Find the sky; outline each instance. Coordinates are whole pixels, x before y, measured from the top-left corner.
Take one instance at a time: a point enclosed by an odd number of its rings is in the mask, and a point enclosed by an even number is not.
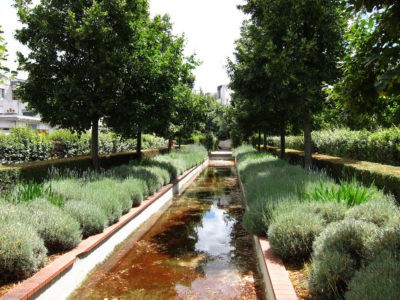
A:
[[[171,18],[175,34],[184,34],[187,41],[185,54],[190,55],[194,53],[197,59],[201,61],[201,65],[194,71],[196,78],[195,87],[197,90],[201,89],[205,92],[216,93],[217,85],[226,84],[230,81],[225,68],[228,56],[233,58],[234,42],[240,35],[240,28],[244,15],[235,7],[243,2],[241,0],[149,0],[150,4],[150,12],[153,17],[156,14],[168,14]],[[13,70],[17,67],[15,51],[20,51],[25,53],[29,50],[16,41],[13,37],[16,29],[22,26],[17,20],[16,11],[12,6],[13,0],[0,0],[0,24],[4,32],[3,36],[7,42],[8,56],[8,60],[6,66]],[[19,77],[26,78],[26,74],[21,73]]]

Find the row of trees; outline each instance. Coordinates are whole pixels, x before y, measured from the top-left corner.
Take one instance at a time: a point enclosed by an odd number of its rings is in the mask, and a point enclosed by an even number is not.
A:
[[[285,134],[289,130],[294,131],[303,130],[305,143],[305,167],[311,166],[311,127],[323,124],[330,126],[348,121],[353,121],[348,115],[359,115],[361,110],[365,112],[364,123],[370,124],[371,116],[378,112],[377,107],[382,106],[387,110],[390,103],[398,104],[399,96],[399,1],[385,1],[329,0],[325,1],[313,0],[248,0],[240,9],[249,15],[249,19],[244,22],[240,39],[236,42],[235,61],[228,61],[228,68],[231,78],[231,86],[234,91],[234,118],[237,127],[245,129],[245,134],[250,134],[256,131],[281,135],[281,155],[284,155]]]
[[[3,33],[1,25],[0,28],[0,82],[1,84],[3,79],[2,76],[3,72],[7,70],[3,63],[6,60],[7,56],[7,51],[6,44],[2,35]]]
[[[171,22],[167,16],[149,16],[148,0],[100,0],[96,1],[76,0],[59,1],[55,0],[42,0],[36,6],[29,0],[16,0],[18,15],[24,27],[17,31],[16,38],[30,49],[29,55],[18,54],[20,69],[29,72],[28,80],[20,85],[18,91],[20,98],[29,103],[30,108],[40,113],[44,121],[54,126],[58,126],[80,132],[92,129],[92,158],[94,168],[99,169],[98,154],[98,133],[99,121],[116,132],[126,137],[138,137],[138,154],[141,149],[141,132],[153,132],[165,137],[171,138],[193,132],[206,118],[207,108],[211,109],[210,98],[203,94],[192,93],[194,78],[191,71],[198,65],[194,57],[184,55],[184,38],[173,34]]]

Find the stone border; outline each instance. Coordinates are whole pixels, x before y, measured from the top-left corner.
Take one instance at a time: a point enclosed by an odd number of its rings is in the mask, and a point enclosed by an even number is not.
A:
[[[267,239],[266,238],[253,235],[253,244],[254,244],[257,256],[259,268],[263,281],[265,297],[269,300],[293,300],[298,299],[294,288],[290,280],[289,275],[281,259],[278,258],[273,252]],[[240,188],[244,201],[246,201],[245,192],[240,176],[240,174],[237,168],[237,161],[235,157],[236,171]],[[246,202],[246,210],[249,209]]]
[[[140,206],[131,209],[127,214],[123,215],[117,223],[105,229],[102,233],[89,237],[81,242],[77,247],[61,256],[31,277],[24,281],[0,298],[1,300],[18,299],[65,299],[74,291],[96,265],[104,260],[113,251],[116,246],[122,242],[133,232],[156,212],[171,203],[174,195],[182,193],[209,164],[209,159],[207,158],[200,164],[186,171],[175,180],[169,184],[163,187],[153,195],[144,200]]]

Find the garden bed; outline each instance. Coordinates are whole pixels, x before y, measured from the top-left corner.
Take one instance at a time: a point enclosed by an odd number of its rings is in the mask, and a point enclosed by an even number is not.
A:
[[[315,153],[312,156],[314,166],[326,171],[329,175],[338,180],[344,177],[347,178],[355,177],[366,185],[374,184],[379,188],[388,193],[392,193],[399,201],[400,197],[400,167],[396,166],[388,165],[366,161],[361,161],[352,159],[344,158],[321,154]],[[286,158],[290,163],[299,164],[304,164],[304,152],[302,151],[291,149],[286,149],[285,152]],[[276,147],[267,146],[266,149],[274,154],[279,155],[280,149]]]
[[[397,299],[400,292],[400,288],[395,283],[400,281],[400,259],[399,255],[400,235],[400,210],[391,196],[384,194],[373,186],[365,187],[355,180],[335,182],[325,174],[306,170],[298,166],[294,166],[267,154],[258,153],[250,147],[242,147],[233,151],[238,161],[238,168],[244,188],[248,209],[244,217],[245,228],[250,232],[259,236],[267,236],[271,251],[283,260],[287,266],[308,264],[306,273],[303,267],[294,269],[291,274],[300,298],[307,297],[326,299],[344,298],[349,299],[361,299],[373,294],[372,298]],[[309,287],[303,281],[306,274]],[[380,278],[378,285],[373,278]]]
[[[170,180],[168,178],[172,178],[179,175],[181,172],[180,170],[187,168],[185,166],[193,161],[202,157],[201,160],[206,156],[206,151],[204,149],[199,151],[199,153],[190,153],[190,148],[182,152],[183,158],[187,157],[186,163],[178,161],[176,155],[161,156],[151,161],[144,161],[141,163],[130,167],[119,169],[114,171],[113,169],[111,174],[116,175],[118,173],[119,176],[142,176],[143,174],[146,175],[145,178],[148,178],[154,184],[148,185],[148,190],[152,194],[152,189],[158,189],[159,184]],[[78,245],[79,246],[66,254],[62,256],[46,268],[48,270],[50,269],[50,276],[46,273],[44,278],[56,278],[64,271],[70,268],[74,263],[75,260],[80,261],[85,257],[88,251],[94,250],[97,251],[99,247],[98,247],[99,239],[101,240],[101,236],[103,239],[108,241],[114,239],[110,237],[117,231],[121,231],[119,226],[123,226],[125,223],[129,223],[131,219],[137,215],[141,217],[134,220],[142,218],[145,214],[141,212],[149,206],[152,205],[152,200],[155,196],[151,196],[143,202],[138,202],[142,204],[139,207],[132,208],[128,214],[123,215],[117,223],[105,229],[103,232],[93,236],[93,235],[83,241]],[[9,224],[10,226],[16,226],[11,223],[15,221],[19,222],[17,228],[23,225],[23,219],[19,219],[19,210],[22,209],[22,211],[28,209],[29,211],[31,204],[33,207],[38,207],[39,211],[34,213],[42,217],[40,210],[42,205],[44,205],[46,209],[51,208],[50,211],[55,210],[58,216],[59,212],[57,207],[44,200],[36,200],[36,198],[28,201],[27,203],[14,204],[3,204],[7,211],[2,211],[2,215],[0,215],[3,224]],[[110,221],[112,225],[115,216],[119,216],[119,212],[113,210],[113,213],[110,214],[109,211],[104,211],[100,197],[103,193],[107,199],[106,201],[108,203],[117,201],[113,199],[115,197],[117,199],[121,190],[127,187],[126,184],[129,184],[131,182],[140,184],[141,182],[135,179],[132,181],[132,179],[127,178],[128,182],[126,183],[121,179],[121,186],[111,194],[106,191],[102,192],[101,189],[107,188],[102,182],[101,185],[96,184],[96,180],[104,181],[104,176],[97,179],[97,177],[94,179],[92,178],[86,183],[82,185],[82,188],[95,184],[93,185],[101,190],[96,197],[97,200],[100,200],[99,204],[99,208],[96,209],[97,213],[93,215],[96,219],[99,211],[102,211],[101,215],[106,215],[110,216]],[[80,182],[77,186],[75,181],[72,179],[74,189],[66,189],[62,188],[71,184],[71,179],[61,179],[61,184],[63,180],[66,182],[60,185],[59,179],[58,186],[54,184],[53,187],[53,193],[57,193],[58,196],[63,196],[65,205],[69,205],[70,208],[72,204],[70,205],[71,198],[68,196],[71,192],[74,197],[81,195],[83,198],[80,201],[71,202],[81,208],[85,201],[92,201],[85,196],[86,193],[75,193],[80,190]],[[168,194],[172,198],[173,193],[179,193],[187,184],[186,182],[189,178],[188,174],[194,174],[192,169],[192,172],[187,172],[179,177],[179,180],[176,180],[164,187],[157,193],[158,197],[164,196],[164,194]],[[15,279],[17,280],[24,276],[23,274],[31,274],[34,269],[21,269],[24,270],[24,273],[19,273],[18,257],[13,259],[16,259],[16,269],[11,272],[11,269],[8,269],[7,265],[4,265],[5,269],[2,269],[2,275],[3,279],[7,279],[10,280],[14,274],[17,275]],[[57,237],[57,234],[53,234],[50,232],[50,237],[47,235],[43,236],[44,240],[46,242],[46,247],[51,246],[52,251],[60,252],[59,248],[54,248],[54,241],[64,241],[62,234],[61,236]],[[41,285],[43,281],[47,282],[49,279],[43,279],[43,275],[40,275],[41,272],[37,273],[33,278],[36,277],[36,279],[33,279],[33,283],[29,286],[34,289],[34,293],[38,286],[37,281],[38,279]],[[29,229],[29,233],[34,234],[38,244],[39,243],[37,247],[41,247],[42,250],[44,246],[40,246],[41,240],[41,231],[38,231],[39,236],[35,233],[36,227]],[[83,224],[87,223],[87,219],[94,219],[88,215],[89,218],[78,219],[78,222],[82,222],[81,227],[85,232],[85,226]],[[6,246],[2,245],[0,255],[8,255]],[[125,203],[131,203],[130,205],[132,206],[132,202],[126,202],[126,200],[121,200],[121,205]],[[19,247],[20,242],[17,237],[18,243],[12,247]],[[16,252],[12,248],[10,253],[15,253],[13,255],[20,252]],[[8,262],[7,256],[4,256],[3,261]],[[70,249],[74,248],[76,244],[69,245]],[[10,198],[11,202],[16,202],[16,199]],[[20,193],[13,193],[12,196],[20,195]],[[43,195],[40,198],[45,198],[50,195]],[[113,195],[112,198],[107,198],[107,195]],[[93,202],[92,208],[98,202]],[[44,264],[43,254],[40,254]],[[65,229],[56,232],[65,232]],[[103,230],[100,227],[98,232],[101,232]],[[95,190],[90,190],[91,195]],[[26,265],[21,265],[21,267],[26,268]],[[175,166],[169,163],[176,163]],[[73,223],[77,221],[71,219]],[[90,231],[92,234],[97,232]],[[22,212],[22,215],[25,216],[24,212]],[[201,168],[203,164],[197,168]],[[48,198],[50,202],[52,198]],[[27,243],[29,249],[29,241]],[[109,206],[105,206],[108,209]],[[74,216],[74,210],[72,210]],[[77,223],[79,229],[79,223]],[[93,245],[93,239],[95,241]],[[8,275],[8,277],[3,277]]]

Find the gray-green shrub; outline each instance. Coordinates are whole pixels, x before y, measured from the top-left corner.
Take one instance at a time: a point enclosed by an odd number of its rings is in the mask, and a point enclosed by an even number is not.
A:
[[[89,184],[95,185],[102,193],[102,200],[98,199],[100,201],[107,201],[108,199],[112,199],[116,201],[120,204],[120,210],[119,215],[123,214],[129,211],[132,207],[133,202],[131,194],[126,185],[124,185],[118,180],[107,178],[103,178],[105,179],[98,180]]]
[[[85,238],[92,235],[102,232],[108,223],[107,217],[103,210],[98,206],[96,204],[85,201],[77,200],[69,200],[65,202],[64,208],[65,212],[69,214],[79,222],[83,237]]]
[[[310,212],[300,211],[294,209],[286,213],[276,216],[271,223],[268,230],[268,238],[274,253],[283,259],[287,261],[302,262],[307,260],[311,254],[313,241],[321,232],[324,228],[324,222],[321,216]]]
[[[37,271],[43,266],[47,251],[42,240],[34,229],[29,225],[19,222],[14,222],[12,223],[0,221],[0,279],[6,280],[15,279],[21,280],[28,277]]]
[[[156,173],[155,170],[150,167],[138,166],[136,166],[132,168],[132,172],[131,176],[132,178],[136,178],[142,180],[146,182],[149,194],[150,195],[154,194],[163,184],[164,181],[163,178]]]
[[[51,186],[51,190],[53,194],[58,196],[66,200],[73,199],[80,199],[82,194],[82,190],[84,185],[84,182],[75,178],[59,178],[61,179],[52,180],[46,185]]]
[[[368,260],[371,260],[378,256],[380,253],[385,252],[389,253],[398,260],[400,260],[400,220],[396,220],[396,222],[392,224],[388,224],[385,228],[381,228],[373,241],[368,244]]]
[[[348,282],[362,265],[363,260],[367,257],[367,246],[370,241],[374,239],[379,229],[375,224],[352,219],[346,219],[342,221],[329,224],[314,241],[313,246],[312,263],[309,276],[309,284],[311,293],[316,297],[326,299],[341,298],[346,290]]]
[[[106,215],[110,225],[118,221],[122,214],[123,208],[122,203],[112,194],[116,189],[106,188],[102,180],[97,181],[89,182],[83,186],[81,195],[79,199],[82,201],[87,201],[100,207]]]
[[[60,208],[50,203],[45,199],[36,199],[28,204],[27,207],[30,213],[29,221],[28,221],[43,239],[46,247],[50,253],[54,253],[69,250],[75,247],[80,242],[82,234],[79,222],[69,215],[64,213]]]
[[[349,284],[348,290],[345,295],[345,299],[351,300],[368,299],[375,299],[396,300],[400,299],[400,261],[393,256],[390,252],[382,252],[369,264],[365,267],[359,270],[351,280]]]
[[[399,207],[395,204],[393,199],[386,197],[384,198],[379,198],[362,204],[354,207],[346,213],[346,218],[352,218],[364,221],[373,223],[380,227],[384,227],[394,219],[400,220],[400,211]]]
[[[147,194],[148,193],[147,188],[146,182],[142,180],[134,178],[128,178],[123,181],[120,184],[121,189],[126,190],[129,195],[130,195],[132,203],[132,206],[139,206],[144,198]]]
[[[343,203],[333,202],[304,202],[297,210],[301,210],[319,215],[323,220],[325,225],[334,222],[339,221],[344,219],[347,210],[347,206]]]

